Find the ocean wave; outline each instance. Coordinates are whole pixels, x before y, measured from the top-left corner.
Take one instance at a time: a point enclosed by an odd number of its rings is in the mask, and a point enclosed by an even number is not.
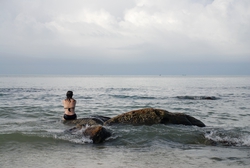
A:
[[[215,100],[220,99],[214,96],[176,96],[176,98],[186,100]]]
[[[48,136],[44,134],[36,135],[38,134],[32,134],[20,132],[12,132],[10,133],[0,134],[1,135],[0,138],[0,142],[3,143],[9,142],[12,141],[29,143],[34,142],[40,142],[38,141],[47,142],[52,141],[54,139],[53,136]]]
[[[238,89],[250,90],[250,86],[242,86],[240,87],[235,87]]]
[[[124,95],[109,95],[113,97],[113,98],[126,99],[157,99],[155,97],[149,96],[138,96],[132,95],[134,96]]]
[[[84,131],[80,130],[79,131],[72,134],[73,133],[68,133],[67,131],[57,132],[38,132],[34,133],[28,132],[14,132],[10,133],[0,134],[0,145],[3,144],[5,144],[10,142],[27,143],[25,144],[38,143],[38,142],[41,143],[51,144],[53,145],[55,141],[67,142],[79,144],[93,143],[93,141],[87,137],[86,137],[81,133]]]
[[[0,97],[7,95],[7,94],[0,93]]]
[[[194,127],[190,127],[173,125],[161,125],[155,124],[157,125],[147,126],[146,125],[140,126],[132,126],[128,125],[116,126],[108,127],[112,131],[112,135],[109,140],[109,144],[111,144],[117,146],[128,146],[139,147],[150,146],[155,145],[176,147],[180,147],[184,145],[203,144],[207,145],[207,140],[204,136],[202,129]]]
[[[46,91],[45,89],[37,88],[0,88],[0,92],[2,92],[1,94],[17,93],[22,93],[29,92],[27,93],[34,92],[39,92]]]
[[[222,129],[207,131],[205,134],[205,139],[206,137],[209,141],[210,139],[211,144],[215,145],[230,146],[234,146],[238,147],[245,146],[250,147],[250,137],[249,133],[243,133],[242,130],[240,130],[235,128],[231,130],[226,130]],[[242,133],[239,133],[240,132]]]
[[[141,147],[144,146],[150,146],[155,144],[171,146],[172,147],[180,147],[184,145],[192,146],[193,145],[219,146],[247,147],[250,147],[250,136],[248,131],[245,131],[241,128],[234,128],[230,130],[226,130],[221,128],[214,128],[211,132],[210,128],[204,128],[191,127],[179,125],[164,125],[142,126],[129,126],[123,125],[125,126],[118,126],[110,127],[113,133],[113,134],[109,141],[112,145],[124,145]]]
[[[69,129],[64,131],[64,135],[58,136],[55,138],[59,139],[64,140],[78,144],[94,143],[93,142],[93,141],[87,137],[83,135],[83,131],[84,132],[86,128],[82,127],[83,128],[79,130],[74,128]],[[88,128],[88,125],[87,126]]]
[[[201,128],[178,125],[169,125],[137,126],[124,125],[120,126],[110,126],[106,127],[113,135],[105,141],[105,145],[112,146],[140,147],[153,146],[155,145],[160,146],[167,146],[180,148],[184,145],[187,145],[191,147],[194,145],[222,146],[245,147],[250,147],[250,137],[249,132],[244,131],[240,128],[234,128],[230,130],[226,130],[221,128],[214,128],[210,130],[212,128]],[[65,130],[58,130],[27,132],[9,132],[1,133],[0,140],[0,144],[5,144],[11,141],[26,143],[31,143],[40,142],[45,143],[52,144],[56,141],[61,141],[65,143],[86,144],[91,144],[94,142],[87,137],[83,135],[84,129],[73,131],[69,131],[70,128]]]

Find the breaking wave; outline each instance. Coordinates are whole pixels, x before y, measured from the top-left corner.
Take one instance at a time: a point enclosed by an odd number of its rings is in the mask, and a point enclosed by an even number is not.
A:
[[[206,138],[210,141],[212,145],[232,146],[239,146],[237,147],[245,146],[250,147],[250,134],[246,132],[245,133],[241,130],[234,128],[236,129],[228,130],[220,129],[209,131],[208,130],[205,134],[205,138]],[[240,132],[242,133],[239,133]]]

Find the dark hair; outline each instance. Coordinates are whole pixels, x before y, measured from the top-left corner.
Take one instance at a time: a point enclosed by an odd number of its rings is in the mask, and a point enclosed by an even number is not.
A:
[[[71,100],[73,96],[73,92],[72,91],[68,91],[66,94],[66,96],[69,102]]]

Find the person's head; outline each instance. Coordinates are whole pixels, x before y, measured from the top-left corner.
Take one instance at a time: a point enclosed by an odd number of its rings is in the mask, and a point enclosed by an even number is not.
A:
[[[68,100],[72,99],[73,95],[73,92],[72,91],[68,91],[66,94],[66,96]]]

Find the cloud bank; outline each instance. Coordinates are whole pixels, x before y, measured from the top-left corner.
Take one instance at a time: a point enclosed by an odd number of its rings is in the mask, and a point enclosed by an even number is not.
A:
[[[164,66],[178,63],[185,65],[196,63],[206,64],[207,62],[214,63],[250,63],[250,0],[181,0],[177,1],[171,0],[128,0],[124,1],[110,0],[91,0],[93,1],[79,0],[68,1],[64,0],[22,0],[18,1],[10,0],[6,1],[2,0],[0,4],[0,57],[2,64],[2,69],[6,74],[9,70],[6,65],[10,65],[17,61],[16,65],[25,65],[28,60],[32,64],[39,64],[43,62],[50,62],[55,68],[58,62],[62,65],[69,63],[77,66],[86,65],[86,67],[91,67],[91,65],[100,66],[118,65],[124,65],[124,71],[126,71],[125,67],[134,65],[135,72],[139,65],[145,66],[151,64]],[[110,69],[110,72],[115,70]]]

